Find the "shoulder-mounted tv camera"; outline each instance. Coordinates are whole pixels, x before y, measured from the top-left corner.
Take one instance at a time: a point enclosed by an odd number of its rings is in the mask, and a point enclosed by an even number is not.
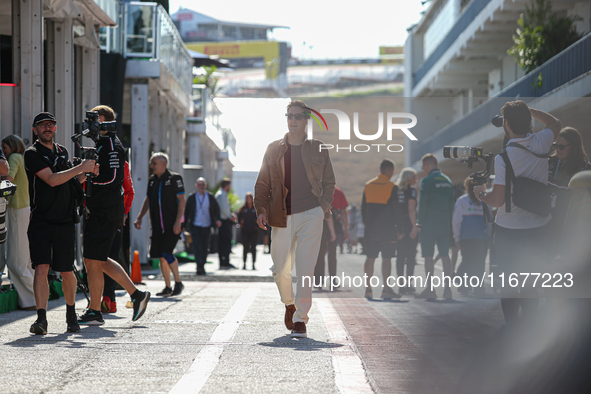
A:
[[[99,141],[102,131],[112,132],[116,132],[116,121],[100,122],[99,117],[99,113],[96,111],[86,111],[86,118],[83,122],[81,128],[81,132],[72,136],[71,138],[78,146],[80,150],[80,158],[73,158],[74,165],[79,165],[82,160],[91,160],[98,161],[99,157],[96,147],[82,147],[79,142],[83,136],[92,139],[95,143]],[[92,183],[89,179],[95,176],[91,173],[86,173],[87,178],[86,187],[86,197],[91,197],[91,187]]]
[[[86,118],[83,122],[81,128],[81,132],[71,137],[73,142],[79,142],[82,136],[87,137],[91,139],[95,142],[98,142],[101,136],[101,131],[116,132],[116,121],[100,122],[99,119],[99,113],[96,111],[86,111]]]

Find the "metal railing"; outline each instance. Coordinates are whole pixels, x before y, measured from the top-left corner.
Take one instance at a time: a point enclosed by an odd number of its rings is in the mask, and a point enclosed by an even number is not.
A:
[[[498,115],[500,109],[507,99],[519,99],[529,102],[536,98],[541,97],[577,78],[591,71],[591,33],[587,35],[537,68],[513,83],[463,117],[445,127],[413,149],[412,158],[418,158],[427,153],[431,153],[440,149],[445,145],[464,137],[488,124],[494,115]],[[541,74],[541,87],[537,82]]]
[[[413,83],[413,87],[417,85],[428,72],[445,53],[457,39],[461,33],[465,30],[488,4],[492,0],[473,0],[466,8],[457,21],[437,47],[423,63],[418,68],[414,73]]]
[[[151,60],[155,59],[161,62],[177,81],[180,87],[186,91],[187,95],[191,95],[193,60],[189,54],[176,28],[165,9],[156,3],[142,2],[130,2],[126,3],[119,3],[119,15],[118,26],[114,28],[106,27],[100,29],[99,38],[102,49],[108,52],[120,53],[127,58]]]

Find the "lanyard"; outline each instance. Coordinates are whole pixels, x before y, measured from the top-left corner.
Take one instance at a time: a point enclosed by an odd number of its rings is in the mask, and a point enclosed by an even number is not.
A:
[[[199,213],[202,209],[203,204],[206,197],[206,196],[205,192],[201,198],[198,192],[196,197],[198,204],[198,208],[197,212]]]

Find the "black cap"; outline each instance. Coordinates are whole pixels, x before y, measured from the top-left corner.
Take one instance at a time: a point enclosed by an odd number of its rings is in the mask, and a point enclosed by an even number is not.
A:
[[[33,127],[39,123],[45,121],[51,121],[57,123],[56,119],[55,119],[54,115],[48,112],[41,112],[35,116],[33,123]]]

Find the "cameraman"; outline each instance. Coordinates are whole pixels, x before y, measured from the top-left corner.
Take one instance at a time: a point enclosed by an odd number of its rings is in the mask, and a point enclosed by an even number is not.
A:
[[[99,139],[94,138],[100,167],[98,176],[91,178],[91,195],[86,198],[87,213],[84,231],[84,261],[88,276],[90,299],[90,304],[84,314],[79,317],[78,323],[89,325],[100,325],[104,324],[101,311],[101,300],[104,284],[103,272],[117,282],[130,294],[133,304],[133,321],[138,320],[144,314],[151,293],[138,290],[133,283],[124,269],[115,261],[108,256],[118,230],[122,227],[125,215],[124,206],[124,197],[122,187],[124,176],[125,150],[117,136],[112,131],[106,131],[101,127]],[[115,120],[115,113],[109,106],[101,105],[91,109],[99,114],[98,118],[99,122],[111,121]]]
[[[486,193],[486,184],[473,187],[474,194],[483,202],[493,207],[499,207],[495,220],[495,232],[493,243],[497,258],[499,271],[507,274],[518,273],[540,272],[545,253],[544,246],[548,241],[550,216],[546,217],[537,215],[511,204],[510,212],[505,212],[506,164],[500,154],[495,157],[495,179],[493,189],[490,193]],[[506,151],[516,177],[525,177],[546,184],[548,179],[548,159],[538,157],[531,153],[547,154],[561,129],[561,122],[548,113],[528,107],[525,102],[519,100],[506,103],[501,110],[504,118],[502,126],[509,144],[514,143],[524,146],[527,150],[512,146],[507,146]],[[523,289],[519,291],[521,296],[531,298],[508,298],[510,288],[506,284],[501,290],[502,297],[501,303],[506,323],[512,323],[517,319],[520,306],[524,315],[531,314],[537,307],[538,301],[535,297],[535,289]],[[546,126],[543,131],[532,133],[532,117]]]
[[[38,318],[30,328],[30,332],[39,335],[47,334],[47,325],[46,312],[49,295],[49,285],[47,279],[50,266],[53,270],[61,273],[64,295],[67,307],[66,315],[67,325],[67,332],[76,332],[80,330],[75,312],[75,300],[77,281],[73,271],[75,252],[75,238],[76,196],[70,183],[83,182],[87,177],[83,173],[99,172],[93,160],[83,160],[80,165],[72,168],[66,148],[54,142],[57,121],[52,113],[43,112],[36,115],[33,122],[33,132],[38,138],[36,142],[24,152],[24,161],[29,183],[31,214],[28,230],[29,247],[32,266],[35,271],[34,282],[34,291]],[[81,192],[81,187],[78,183],[77,187]]]

